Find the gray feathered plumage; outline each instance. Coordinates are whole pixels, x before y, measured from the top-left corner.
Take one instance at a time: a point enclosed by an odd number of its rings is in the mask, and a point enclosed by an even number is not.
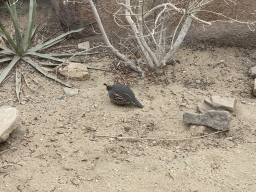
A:
[[[132,90],[128,87],[122,84],[116,84],[111,86],[104,83],[104,84],[107,88],[109,95],[110,98],[112,102],[116,104],[123,105],[133,103],[138,106],[138,107],[143,108],[142,104],[136,99],[135,95]]]

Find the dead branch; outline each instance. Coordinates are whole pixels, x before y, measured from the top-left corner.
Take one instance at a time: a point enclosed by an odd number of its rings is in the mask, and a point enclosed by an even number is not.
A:
[[[100,29],[101,32],[104,40],[107,45],[115,55],[116,55],[128,64],[132,69],[142,74],[142,77],[146,76],[139,66],[135,66],[135,64],[131,61],[124,55],[119,52],[110,42],[108,37],[105,31],[100,18],[96,8],[92,0],[88,0],[92,9],[93,12],[96,20]]]
[[[162,73],[161,69],[174,55],[182,43],[193,21],[197,21],[199,23],[210,25],[215,21],[207,21],[197,17],[197,13],[202,12],[211,13],[222,17],[226,20],[220,20],[223,22],[228,22],[232,23],[234,22],[248,25],[248,27],[253,26],[256,22],[241,21],[226,16],[220,13],[204,10],[203,8],[211,3],[214,3],[215,0],[198,0],[180,1],[176,4],[175,2],[170,0],[165,3],[160,4],[148,9],[146,8],[147,0],[134,1],[130,0],[114,0],[120,7],[113,15],[115,23],[120,27],[127,29],[129,33],[129,38],[135,39],[138,47],[143,55],[147,63],[147,65],[158,73]],[[141,72],[143,71],[111,45],[105,32],[96,9],[96,8],[91,0],[89,0],[105,42],[112,51],[115,54],[119,57],[135,70]],[[234,4],[234,1],[230,0],[226,0],[227,5],[230,3]],[[173,29],[168,25],[171,21]],[[121,18],[125,17],[126,22]],[[135,59],[140,60],[140,57]]]
[[[131,137],[127,137],[113,136],[99,135],[95,135],[94,138],[98,137],[105,138],[113,138],[119,140],[138,140],[136,141],[143,140],[147,140],[164,141],[178,141],[191,140],[196,139],[203,138],[213,135],[224,132],[228,131],[227,130],[223,130],[221,131],[217,131],[213,133],[208,134],[196,137],[186,138],[172,139],[156,138],[143,138]]]

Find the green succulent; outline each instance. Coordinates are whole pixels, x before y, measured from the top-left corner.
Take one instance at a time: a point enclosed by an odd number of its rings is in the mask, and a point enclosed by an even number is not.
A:
[[[47,77],[52,79],[66,86],[70,87],[69,85],[59,79],[55,76],[46,71],[37,63],[32,60],[31,57],[34,57],[48,59],[62,63],[67,61],[56,57],[70,56],[75,55],[86,55],[90,53],[82,53],[60,54],[44,54],[39,52],[50,47],[62,41],[64,37],[72,33],[81,31],[86,27],[81,27],[77,29],[70,31],[52,39],[45,42],[42,42],[31,48],[30,47],[31,40],[37,29],[34,27],[36,10],[36,0],[30,0],[29,10],[26,29],[23,36],[21,33],[16,9],[16,0],[9,0],[5,2],[5,6],[8,11],[14,27],[15,31],[15,39],[12,39],[1,22],[0,23],[0,35],[5,41],[6,46],[0,44],[0,64],[4,62],[10,61],[7,67],[1,72],[0,77],[0,84],[2,83],[12,69],[17,63],[18,61],[23,60],[28,63],[36,69]],[[16,86],[17,84],[17,78],[21,75],[16,75]],[[100,69],[88,66],[86,66],[89,68]],[[59,65],[58,63],[53,65]]]

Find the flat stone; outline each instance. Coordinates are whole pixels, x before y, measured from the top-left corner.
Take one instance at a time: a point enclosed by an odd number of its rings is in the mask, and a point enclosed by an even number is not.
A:
[[[183,116],[183,121],[190,124],[202,125],[206,126],[219,130],[226,130],[228,124],[231,119],[229,112],[225,111],[216,111],[212,110],[204,114],[184,113]]]
[[[79,90],[77,89],[68,88],[64,88],[64,91],[67,96],[72,96],[77,95]]]
[[[86,50],[90,48],[90,44],[89,41],[85,41],[87,42],[79,43],[78,45],[78,49],[82,49]]]
[[[235,109],[236,102],[237,102],[235,98],[222,97],[218,96],[212,96],[209,100],[208,98],[204,100],[205,103],[216,110],[227,110],[233,112]]]
[[[71,63],[66,66],[62,68],[60,68],[58,69],[59,73],[63,75],[64,76],[65,76],[74,80],[85,80],[89,79],[89,75],[88,68],[84,65],[80,63]]]
[[[58,94],[57,99],[62,100],[66,97],[63,95],[59,95]]]
[[[198,106],[198,110],[202,113],[205,113],[211,110],[213,110],[215,109],[207,104],[208,103],[202,102],[204,103],[200,103]]]
[[[256,96],[256,77],[254,81],[254,82],[253,95]]]
[[[7,106],[3,106],[1,107],[0,108],[0,143],[5,141],[14,130],[20,126],[20,115],[19,110],[13,107]]]
[[[250,67],[249,74],[252,78],[256,78],[256,66],[251,68]]]

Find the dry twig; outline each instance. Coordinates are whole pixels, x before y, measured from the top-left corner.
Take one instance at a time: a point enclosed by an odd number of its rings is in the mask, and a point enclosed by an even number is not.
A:
[[[171,139],[155,138],[143,138],[131,137],[127,137],[113,136],[99,135],[95,135],[94,138],[96,137],[109,138],[113,138],[119,140],[148,140],[165,141],[180,141],[189,140],[202,138],[207,137],[211,135],[212,135],[225,132],[229,130],[225,130],[223,131],[219,131],[205,135],[200,136],[196,137],[186,138],[175,139]]]

